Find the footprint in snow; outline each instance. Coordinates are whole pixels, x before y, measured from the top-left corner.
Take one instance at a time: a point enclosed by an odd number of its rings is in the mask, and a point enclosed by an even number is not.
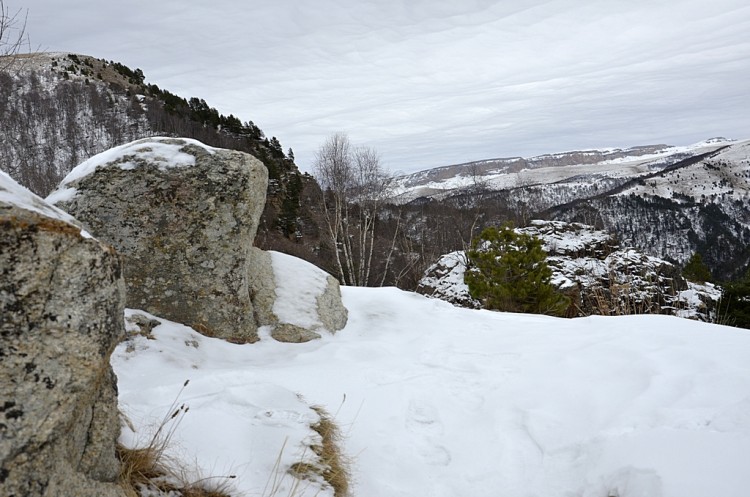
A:
[[[439,441],[444,432],[443,425],[440,420],[438,411],[432,405],[412,399],[409,404],[406,415],[406,428],[415,440],[413,445],[419,455],[430,465],[447,466],[452,460],[450,452]]]

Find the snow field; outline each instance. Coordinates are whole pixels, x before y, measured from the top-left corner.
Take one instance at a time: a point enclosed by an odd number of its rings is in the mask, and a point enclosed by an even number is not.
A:
[[[310,452],[304,448],[317,436],[307,427],[318,418],[308,404],[321,404],[332,412],[346,437],[344,451],[354,457],[354,496],[581,496],[656,497],[743,496],[750,483],[745,461],[750,450],[750,335],[746,331],[662,316],[593,317],[570,320],[455,308],[449,304],[392,288],[372,289],[342,288],[350,318],[345,330],[305,344],[282,344],[266,338],[254,345],[236,345],[204,337],[183,326],[167,322],[153,329],[154,341],[138,335],[117,348],[111,360],[119,378],[120,404],[139,432],[122,436],[129,444],[162,417],[186,379],[192,380],[179,399],[190,407],[175,435],[179,457],[196,463],[208,474],[237,474],[236,487],[246,495],[261,495],[283,445],[281,470]],[[310,485],[303,495],[315,495],[319,488]]]

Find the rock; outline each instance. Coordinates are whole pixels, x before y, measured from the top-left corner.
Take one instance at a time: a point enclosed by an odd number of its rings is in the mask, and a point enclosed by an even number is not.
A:
[[[326,274],[326,282],[324,291],[316,298],[317,313],[324,328],[332,332],[339,330],[345,327],[348,319],[348,311],[344,306],[341,297],[340,287],[338,281],[333,276]]]
[[[271,254],[254,247],[251,250],[251,264],[249,273],[251,293],[251,298],[255,315],[254,316],[258,326],[262,326],[275,325],[279,320],[273,312],[273,306],[276,299],[276,283]]]
[[[256,270],[251,285],[253,289],[253,302],[259,325],[271,327],[270,336],[279,341],[300,343],[320,337],[322,332],[334,333],[346,325],[348,314],[342,302],[338,281],[319,268],[301,259],[277,252],[265,252],[255,249]]]
[[[579,315],[602,314],[608,315],[625,314],[664,313],[699,319],[709,319],[716,300],[716,293],[693,285],[689,288],[679,269],[668,261],[644,254],[632,248],[620,248],[616,239],[610,234],[586,225],[556,221],[532,221],[529,227],[515,229],[520,233],[524,233],[540,238],[548,255],[546,262],[552,271],[552,284],[572,299]],[[480,304],[470,296],[463,278],[466,267],[465,254],[461,251],[444,255],[426,271],[417,288],[417,292],[447,301],[460,307],[479,308]]]
[[[0,341],[0,487],[4,496],[120,496],[124,494],[115,483],[120,470],[115,451],[119,431],[116,380],[109,363],[110,354],[124,333],[123,313],[124,291],[121,259],[112,248],[92,238],[66,214],[48,205],[0,172]]]
[[[245,153],[208,147],[194,140],[170,138],[148,138],[121,146],[98,155],[76,167],[48,199],[77,218],[100,239],[113,245],[124,257],[128,307],[142,309],[156,315],[191,326],[202,333],[238,342],[257,341],[257,327],[250,298],[251,250],[264,205],[268,178],[266,169],[260,161]]]
[[[468,287],[464,282],[464,276],[466,268],[466,257],[463,251],[456,251],[441,256],[438,261],[428,268],[420,280],[416,291],[421,294],[449,302],[456,306],[477,309],[482,307],[482,303],[470,296]]]
[[[320,334],[307,329],[287,323],[279,323],[272,327],[271,337],[280,342],[293,343],[302,343],[321,338]]]

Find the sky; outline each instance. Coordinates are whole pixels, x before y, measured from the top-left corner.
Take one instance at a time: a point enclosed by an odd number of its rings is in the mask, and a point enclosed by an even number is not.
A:
[[[9,10],[28,9],[28,32],[33,46],[45,51],[77,52],[143,69],[148,81],[187,98],[197,96],[224,113],[255,122],[269,136],[277,136],[285,149],[293,148],[299,168],[310,171],[316,150],[332,133],[346,132],[352,142],[376,148],[386,169],[403,173],[480,159],[661,143],[682,146],[715,136],[750,138],[750,7],[745,0],[606,0],[594,2],[580,0],[446,1],[441,0],[301,1],[178,0],[104,2],[97,0],[4,0]]]

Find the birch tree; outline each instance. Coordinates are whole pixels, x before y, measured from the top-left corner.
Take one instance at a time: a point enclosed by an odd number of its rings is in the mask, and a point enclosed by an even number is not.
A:
[[[388,197],[393,177],[382,168],[379,154],[370,147],[353,147],[346,134],[338,133],[328,138],[320,147],[316,153],[313,170],[322,190],[322,204],[328,238],[332,245],[339,279],[343,284],[355,286],[367,286],[371,282],[375,241],[375,233],[379,210]]]

